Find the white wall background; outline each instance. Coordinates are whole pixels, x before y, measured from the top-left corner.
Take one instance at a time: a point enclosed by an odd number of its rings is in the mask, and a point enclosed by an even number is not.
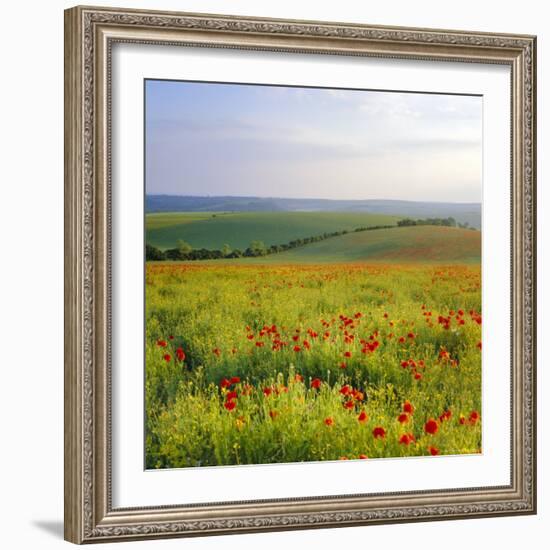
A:
[[[27,548],[54,549],[68,546],[62,539],[63,500],[62,407],[63,363],[63,9],[74,4],[60,0],[41,2],[33,0],[2,6],[0,113],[1,186],[0,191],[0,348],[0,488],[1,546],[9,549]],[[538,63],[539,293],[539,516],[382,526],[134,543],[131,548],[193,548],[197,549],[298,547],[312,544],[319,548],[356,547],[403,547],[411,550],[438,547],[450,549],[498,547],[503,550],[519,547],[542,548],[544,537],[550,535],[550,483],[543,464],[550,452],[547,429],[550,412],[550,378],[545,372],[544,337],[547,332],[543,276],[548,274],[548,253],[543,250],[548,224],[543,217],[550,193],[543,183],[547,178],[550,164],[545,158],[550,134],[550,116],[544,96],[550,94],[550,17],[544,1],[526,0],[521,2],[465,0],[450,3],[439,0],[390,0],[386,2],[271,0],[201,0],[161,1],[119,0],[101,5],[274,17],[535,34],[539,36]]]

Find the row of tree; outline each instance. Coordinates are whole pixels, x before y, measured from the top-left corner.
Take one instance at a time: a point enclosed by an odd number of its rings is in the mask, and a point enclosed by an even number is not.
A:
[[[397,225],[401,227],[408,226],[419,226],[423,225],[442,226],[453,227],[468,228],[475,231],[475,227],[469,227],[469,222],[461,223],[457,222],[452,216],[447,218],[436,218],[416,219],[406,218],[398,221]]]
[[[227,244],[223,246],[221,250],[217,249],[212,250],[203,248],[195,249],[188,243],[184,241],[178,241],[178,247],[163,251],[156,247],[146,243],[146,261],[153,261],[171,260],[180,261],[188,261],[248,257],[259,257],[282,252],[334,237],[341,236],[350,232],[347,229],[342,231],[326,232],[320,235],[295,239],[287,243],[268,246],[259,240],[254,240],[250,244],[244,251],[237,248],[232,248]],[[378,226],[360,227],[353,230],[355,232],[380,229],[388,229],[396,226],[391,225],[376,225]]]

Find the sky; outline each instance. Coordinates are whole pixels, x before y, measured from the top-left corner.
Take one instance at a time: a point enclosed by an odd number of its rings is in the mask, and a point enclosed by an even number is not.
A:
[[[151,194],[348,199],[388,199],[454,202],[481,202],[482,156],[482,97],[393,92],[147,80],[145,102],[146,193]]]

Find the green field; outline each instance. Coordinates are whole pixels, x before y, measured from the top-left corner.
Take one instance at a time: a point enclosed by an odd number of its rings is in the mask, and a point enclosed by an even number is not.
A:
[[[439,263],[466,264],[479,263],[481,255],[481,232],[449,227],[423,226],[414,226],[349,233],[345,235],[324,240],[284,252],[259,258],[244,258],[237,261],[245,263],[286,264],[345,263],[368,262],[399,263]]]
[[[159,230],[164,230],[171,227],[184,225],[195,222],[212,218],[212,213],[194,212],[184,213],[154,213],[146,214],[146,231],[155,233]]]
[[[377,225],[391,225],[396,223],[401,217],[375,214],[318,212],[268,212],[206,213],[184,212],[186,213],[159,213],[146,215],[146,242],[163,250],[177,246],[178,240],[186,241],[194,248],[221,249],[226,243],[233,248],[246,249],[253,240],[261,240],[267,246],[286,243],[298,238],[320,235],[324,233]]]

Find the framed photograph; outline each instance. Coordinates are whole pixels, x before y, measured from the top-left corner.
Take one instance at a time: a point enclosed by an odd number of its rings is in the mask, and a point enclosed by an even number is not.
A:
[[[80,543],[526,514],[536,512],[535,411],[536,38],[531,36],[99,8],[74,7],[65,16],[65,539]]]

